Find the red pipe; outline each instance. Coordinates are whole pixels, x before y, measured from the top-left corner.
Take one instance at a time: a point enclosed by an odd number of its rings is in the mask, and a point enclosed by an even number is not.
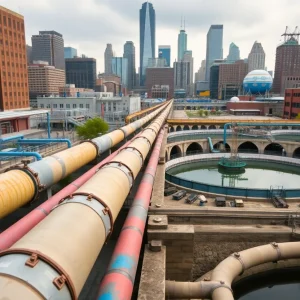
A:
[[[60,200],[70,195],[90,179],[96,172],[99,168],[111,160],[117,155],[119,151],[127,146],[133,141],[131,140],[105,159],[74,181],[50,198],[14,224],[0,234],[0,251],[2,251],[9,248],[26,234],[49,214],[53,207],[57,205]],[[135,139],[138,135],[134,137]]]
[[[104,300],[108,299],[121,300],[130,300],[132,295],[133,288],[141,247],[146,223],[149,205],[152,193],[155,175],[158,163],[162,144],[164,136],[164,128],[160,132],[151,155],[150,159],[128,215],[124,224],[111,259],[107,272],[101,283],[97,300]]]

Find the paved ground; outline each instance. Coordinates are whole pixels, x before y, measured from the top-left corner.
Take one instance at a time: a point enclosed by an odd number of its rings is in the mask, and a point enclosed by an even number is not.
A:
[[[174,208],[179,209],[177,208],[194,209],[200,211],[207,208],[211,209],[212,208],[223,210],[233,210],[237,211],[242,210],[242,211],[249,210],[255,210],[264,211],[264,210],[277,212],[282,211],[286,212],[289,211],[295,212],[296,211],[300,211],[300,206],[299,208],[300,201],[287,201],[289,205],[289,209],[279,209],[275,208],[271,202],[267,199],[263,201],[244,200],[244,207],[240,208],[230,207],[229,200],[227,202],[227,207],[222,208],[218,208],[215,206],[215,202],[214,198],[207,198],[208,202],[205,206],[199,206],[201,200],[197,200],[194,204],[186,204],[185,201],[187,197],[184,197],[181,201],[172,200],[172,196],[167,196],[169,197],[164,197],[164,203],[163,208]]]

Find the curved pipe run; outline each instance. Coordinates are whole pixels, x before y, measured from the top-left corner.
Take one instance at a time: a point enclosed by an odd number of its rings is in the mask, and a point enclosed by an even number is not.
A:
[[[99,169],[97,173],[74,193],[65,198],[59,205],[55,207],[49,215],[9,249],[0,253],[0,279],[1,295],[5,295],[8,299],[15,300],[23,299],[25,292],[31,296],[27,299],[50,299],[71,300],[78,299],[79,294],[105,242],[112,232],[114,223],[131,189],[136,175],[140,170],[145,159],[156,137],[153,131],[157,125],[150,124],[142,133],[110,162]],[[163,126],[170,109],[169,105],[156,120]],[[132,152],[131,148],[136,148],[137,152]],[[31,277],[40,280],[30,281]],[[38,292],[39,296],[32,296]]]
[[[136,273],[143,237],[145,227],[147,218],[147,214],[152,193],[155,175],[159,159],[160,151],[164,136],[164,128],[160,132],[153,150],[148,164],[131,207],[123,227],[114,251],[106,274],[101,283],[98,300],[110,299],[119,300],[131,300]]]
[[[289,243],[273,243],[245,250],[241,252],[233,254],[220,263],[211,273],[211,281],[189,282],[166,282],[166,287],[167,295],[172,299],[178,298],[183,299],[203,298],[203,297],[215,300],[234,300],[233,293],[231,287],[233,281],[246,270],[253,267],[267,263],[290,259],[296,259],[300,258],[300,242],[291,242]]]
[[[11,199],[9,195],[15,190],[19,190],[25,186],[24,181],[16,182],[13,185],[11,178],[16,176],[16,171],[21,171],[13,169],[4,174],[0,174],[0,180],[1,184],[0,189],[0,218],[5,217],[7,212],[11,212],[31,201],[36,199],[39,191],[41,191],[51,186],[59,181],[95,159],[99,155],[100,155],[119,143],[138,129],[143,127],[147,123],[155,117],[171,103],[166,103],[155,111],[143,118],[121,128],[112,132],[99,137],[76,146],[47,157],[37,162],[31,163],[24,168],[25,177],[28,177],[33,183],[35,187],[34,191],[38,191],[32,193],[29,199],[21,196],[22,194],[19,195],[18,201],[10,201]]]

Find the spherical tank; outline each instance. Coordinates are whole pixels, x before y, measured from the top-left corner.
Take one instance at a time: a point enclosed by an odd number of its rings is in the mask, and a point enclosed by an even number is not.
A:
[[[264,94],[269,91],[272,87],[273,83],[273,79],[269,73],[267,71],[263,70],[255,70],[248,73],[243,82],[243,85],[245,92],[253,94]]]

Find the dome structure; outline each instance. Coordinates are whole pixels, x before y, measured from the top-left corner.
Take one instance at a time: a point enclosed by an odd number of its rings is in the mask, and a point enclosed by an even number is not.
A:
[[[230,100],[230,102],[238,102],[241,100],[237,97],[232,97]]]
[[[247,93],[256,94],[264,94],[269,91],[272,87],[273,83],[273,79],[269,73],[267,71],[263,70],[255,70],[248,73],[243,82],[243,85],[244,89]]]

